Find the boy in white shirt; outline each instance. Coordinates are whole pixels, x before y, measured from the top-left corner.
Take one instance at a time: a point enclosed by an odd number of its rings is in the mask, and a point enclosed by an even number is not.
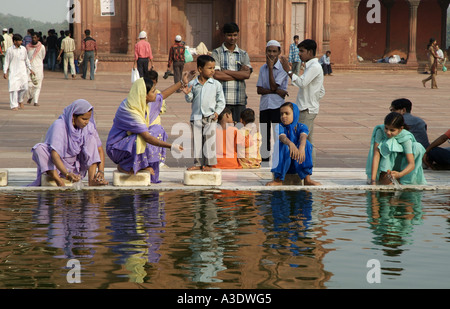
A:
[[[298,44],[300,60],[305,63],[305,68],[304,73],[300,76],[298,76],[291,71],[287,57],[282,57],[281,61],[284,69],[291,78],[294,85],[300,88],[297,95],[296,102],[300,111],[299,123],[303,123],[308,127],[309,131],[308,139],[313,146],[313,163],[315,166],[315,149],[313,141],[314,124],[314,120],[317,116],[319,112],[319,100],[325,96],[325,89],[323,85],[324,76],[322,67],[319,63],[316,54],[317,45],[315,41],[310,39],[307,39]]]
[[[199,76],[188,84],[187,94],[185,98],[188,103],[192,103],[192,110],[190,120],[193,131],[194,147],[194,165],[187,170],[194,170],[211,171],[213,166],[217,164],[216,151],[215,142],[216,144],[216,130],[218,117],[225,107],[225,99],[221,83],[213,78],[215,71],[215,59],[208,55],[202,55],[197,58],[197,65]]]

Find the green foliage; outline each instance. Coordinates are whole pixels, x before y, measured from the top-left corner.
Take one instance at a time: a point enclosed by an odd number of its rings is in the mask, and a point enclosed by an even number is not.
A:
[[[4,14],[0,13],[0,29],[7,28],[14,28],[14,33],[18,33],[25,37],[28,29],[32,28],[36,31],[41,31],[43,35],[47,35],[48,29],[55,29],[58,34],[60,30],[69,30],[69,22],[65,21],[58,23],[53,23],[37,21],[29,18],[15,16],[8,14]]]

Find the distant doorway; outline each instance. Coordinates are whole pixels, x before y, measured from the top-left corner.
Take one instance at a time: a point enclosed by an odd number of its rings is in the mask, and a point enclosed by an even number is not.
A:
[[[213,26],[213,6],[212,2],[186,2],[186,15],[187,19],[186,30],[186,45],[192,47],[196,47],[199,43],[203,42],[209,50],[212,48]]]
[[[305,21],[306,3],[292,3],[292,8],[291,29],[291,34],[290,39],[293,39],[294,35],[298,35],[299,37],[299,42],[303,41],[305,38]]]

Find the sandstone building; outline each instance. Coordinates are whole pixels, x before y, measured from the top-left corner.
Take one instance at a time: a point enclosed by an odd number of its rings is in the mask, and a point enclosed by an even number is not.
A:
[[[77,46],[81,46],[84,29],[90,29],[93,37],[97,39],[102,70],[117,71],[128,70],[132,65],[135,44],[140,31],[144,30],[148,33],[153,52],[155,65],[158,70],[166,70],[168,51],[176,35],[180,34],[188,46],[195,47],[202,41],[210,50],[219,46],[223,41],[221,28],[225,22],[235,21],[240,26],[240,37],[238,45],[249,52],[252,63],[256,70],[265,60],[264,54],[266,42],[271,39],[279,40],[282,45],[283,53],[287,54],[294,35],[299,35],[300,39],[313,38],[318,44],[318,56],[331,49],[334,64],[341,68],[357,68],[360,64],[357,60],[358,55],[367,60],[379,58],[392,51],[400,53],[408,59],[408,66],[415,67],[422,61],[426,61],[426,45],[431,37],[436,38],[442,47],[447,47],[446,36],[447,10],[450,0],[101,0],[74,0],[78,15],[71,26]],[[102,5],[105,1],[113,4],[113,14],[104,14]],[[379,22],[372,21],[377,18]]]

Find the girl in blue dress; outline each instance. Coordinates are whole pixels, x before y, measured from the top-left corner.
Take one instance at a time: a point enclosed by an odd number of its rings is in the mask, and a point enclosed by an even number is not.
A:
[[[279,143],[275,143],[275,147],[272,160],[273,166],[271,170],[275,179],[265,185],[274,186],[282,185],[286,174],[298,174],[303,181],[304,185],[320,185],[320,183],[311,179],[313,163],[312,160],[312,145],[307,139],[309,131],[306,125],[298,123],[300,112],[297,105],[290,102],[286,102],[280,108],[281,122],[278,126]]]
[[[370,184],[374,185],[378,184],[383,185],[393,184],[393,181],[398,180],[401,184],[414,185],[425,185],[426,181],[424,175],[422,165],[422,160],[425,150],[423,146],[417,142],[413,134],[408,131],[402,115],[396,112],[392,112],[385,117],[384,125],[379,125],[374,128],[371,140],[371,145],[366,165],[366,173]]]

